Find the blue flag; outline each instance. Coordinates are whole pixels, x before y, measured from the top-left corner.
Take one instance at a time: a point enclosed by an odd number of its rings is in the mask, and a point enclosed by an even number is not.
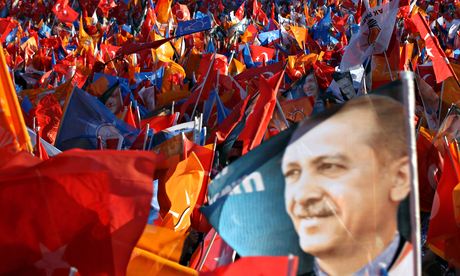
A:
[[[261,43],[262,46],[265,46],[280,39],[280,30],[274,30],[272,31],[271,31],[259,33],[258,38]]]
[[[326,45],[330,43],[330,31],[332,24],[331,12],[331,8],[328,8],[326,15],[322,18],[320,22],[318,22],[313,31],[313,38],[316,40],[321,40],[323,44],[327,44]]]
[[[51,28],[50,27],[43,23],[43,24],[38,32],[38,33],[41,38],[45,38],[50,36],[51,32]]]
[[[97,137],[101,136],[102,140],[111,138],[122,137],[123,141],[122,147],[129,147],[134,141],[137,136],[139,131],[118,118],[101,102],[95,97],[82,90],[75,87],[69,100],[69,102],[63,116],[55,144],[60,150],[65,150],[73,148],[92,149],[97,149]]]
[[[291,254],[299,256],[299,274],[312,271],[312,257],[306,254],[300,249],[297,235],[290,219],[285,209],[284,196],[284,177],[281,171],[281,160],[285,147],[288,143],[294,128],[290,128],[235,161],[216,177],[208,187],[209,206],[202,207],[201,210],[208,220],[227,243],[241,256],[283,256]]]
[[[208,15],[205,16],[201,18],[191,20],[179,22],[177,27],[175,36],[178,37],[194,33],[203,31],[208,30],[212,28],[211,19]]]

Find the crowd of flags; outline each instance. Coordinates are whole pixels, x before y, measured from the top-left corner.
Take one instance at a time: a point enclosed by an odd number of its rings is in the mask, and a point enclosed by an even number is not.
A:
[[[170,0],[21,0],[0,2],[0,274],[31,275],[180,275],[234,275],[260,272],[272,275],[304,273],[310,269],[301,261],[308,257],[292,242],[296,239],[291,223],[280,218],[273,226],[266,216],[277,217],[283,187],[275,184],[283,181],[274,168],[297,122],[398,79],[398,71],[413,71],[416,75],[416,100],[418,172],[422,228],[422,253],[438,264],[442,274],[460,267],[460,156],[457,141],[460,137],[460,82],[460,2],[453,0],[305,0],[301,1],[217,0],[174,1]]]

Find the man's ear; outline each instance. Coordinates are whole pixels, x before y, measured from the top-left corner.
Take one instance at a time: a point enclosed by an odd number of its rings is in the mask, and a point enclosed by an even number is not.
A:
[[[395,202],[399,202],[405,199],[409,193],[411,189],[411,185],[410,160],[407,156],[396,160],[390,165],[393,172],[394,172],[393,176],[393,182],[391,185],[390,195],[390,199]]]

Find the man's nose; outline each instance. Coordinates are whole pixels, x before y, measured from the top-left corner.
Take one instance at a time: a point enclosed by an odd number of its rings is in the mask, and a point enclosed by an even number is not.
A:
[[[296,190],[294,196],[295,200],[298,202],[314,201],[319,200],[323,197],[324,192],[313,176],[306,174],[302,174],[300,180],[299,178],[299,183],[296,187]]]

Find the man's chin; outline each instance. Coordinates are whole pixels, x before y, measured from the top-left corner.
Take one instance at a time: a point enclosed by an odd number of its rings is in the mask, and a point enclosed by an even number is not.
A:
[[[306,235],[300,235],[299,240],[299,244],[302,250],[307,253],[315,256],[319,256],[331,251],[334,247],[336,245],[334,237],[320,233],[322,234]]]

